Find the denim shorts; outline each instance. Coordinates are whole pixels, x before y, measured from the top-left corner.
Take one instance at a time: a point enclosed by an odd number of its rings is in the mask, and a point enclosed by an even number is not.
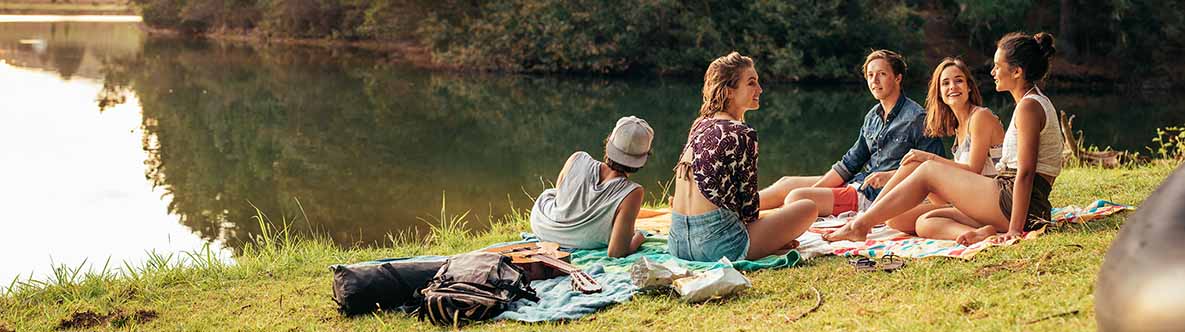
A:
[[[739,219],[738,214],[732,211],[722,209],[718,209],[700,215],[690,216],[685,216],[672,211],[670,233],[668,239],[668,249],[671,254],[681,259],[694,261],[713,262],[725,256],[734,261],[745,258],[749,249],[749,236],[746,228]]]

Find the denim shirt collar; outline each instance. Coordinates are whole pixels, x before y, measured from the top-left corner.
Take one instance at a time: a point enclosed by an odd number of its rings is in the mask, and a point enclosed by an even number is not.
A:
[[[891,122],[899,113],[901,113],[902,109],[905,104],[906,96],[900,93],[897,99],[887,118],[884,115],[884,109],[883,105],[879,101],[874,107],[876,114],[880,116],[885,123]]]

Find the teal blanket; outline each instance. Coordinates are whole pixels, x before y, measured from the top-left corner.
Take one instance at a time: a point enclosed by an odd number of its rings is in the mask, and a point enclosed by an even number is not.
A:
[[[570,278],[566,276],[531,282],[541,300],[537,302],[522,300],[512,303],[505,312],[494,318],[530,322],[565,320],[577,319],[611,305],[628,301],[637,290],[630,280],[629,267],[642,256],[657,263],[669,260],[675,260],[689,269],[701,271],[724,267],[724,264],[717,262],[695,262],[678,259],[667,253],[666,237],[648,237],[638,252],[623,258],[608,257],[606,249],[572,251],[571,261],[595,279],[602,285],[604,292],[592,294],[582,294],[571,289]],[[742,260],[733,263],[734,268],[744,271],[772,268],[792,267],[800,262],[799,252],[791,250],[787,255],[765,257],[755,261]],[[533,235],[523,233],[524,240],[516,243],[537,241]]]

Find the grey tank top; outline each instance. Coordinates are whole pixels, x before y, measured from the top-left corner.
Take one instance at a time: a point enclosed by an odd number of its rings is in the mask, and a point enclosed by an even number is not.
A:
[[[532,230],[541,240],[555,242],[564,247],[583,249],[591,249],[607,247],[611,233],[613,220],[619,205],[629,193],[641,186],[622,177],[607,180],[604,184],[600,183],[600,169],[601,163],[584,152],[577,152],[577,155],[561,182],[554,188],[544,190],[535,201],[530,216]]]

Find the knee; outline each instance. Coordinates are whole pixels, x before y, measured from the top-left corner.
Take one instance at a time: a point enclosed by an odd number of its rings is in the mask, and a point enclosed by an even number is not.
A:
[[[938,210],[933,210],[924,213],[918,216],[915,222],[915,229],[919,232],[924,232],[924,231],[934,227],[938,224],[939,219],[943,218]]]
[[[922,220],[928,219],[937,216],[939,212],[936,208],[935,210],[928,211],[921,214],[918,218],[919,222]]]
[[[792,188],[795,182],[793,177],[789,176],[783,176],[776,181],[770,188]]]
[[[941,173],[945,171],[943,168],[947,165],[932,161],[926,161],[918,165],[909,178],[917,178],[925,183],[929,183],[932,179],[941,178]]]
[[[916,234],[930,234],[929,230],[935,226],[936,224],[933,219],[927,218],[927,215],[921,215],[916,221],[914,225],[915,230]]]
[[[915,172],[925,174],[936,172],[941,170],[945,165],[939,162],[931,161],[932,160],[927,160],[918,165]]]
[[[795,189],[789,192],[784,200],[783,204],[789,204],[798,201],[803,201],[805,200],[810,201],[805,189],[799,188],[801,189]]]
[[[818,216],[818,209],[817,205],[814,201],[807,199],[799,199],[801,200],[791,201],[786,203],[785,207],[804,214],[811,216]]]

